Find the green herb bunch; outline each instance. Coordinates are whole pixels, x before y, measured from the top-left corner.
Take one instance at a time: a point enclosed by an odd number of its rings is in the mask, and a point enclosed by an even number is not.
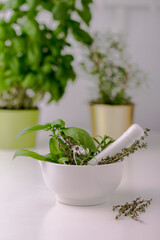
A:
[[[14,158],[18,156],[26,156],[34,158],[38,160],[45,161],[53,162],[61,164],[82,165],[86,164],[88,158],[90,159],[96,151],[96,147],[94,141],[90,135],[89,134],[89,133],[82,129],[73,127],[65,128],[65,123],[63,120],[59,119],[51,123],[48,123],[44,125],[37,125],[23,129],[18,135],[18,137],[27,133],[40,130],[51,131],[50,137],[49,144],[50,153],[49,153],[44,156],[28,150],[24,149],[19,150],[15,152]]]
[[[96,33],[93,38],[94,40],[91,46],[88,47],[87,61],[84,61],[82,64],[85,70],[90,74],[96,76],[96,89],[98,89],[97,99],[94,99],[90,102],[104,104],[118,105],[131,104],[132,102],[131,97],[129,93],[134,88],[140,86],[142,82],[146,79],[146,75],[141,71],[137,65],[132,63],[127,51],[127,47],[124,38],[122,34],[117,34],[108,32],[105,34]]]
[[[91,18],[90,4],[92,3],[92,0],[68,0],[50,0],[46,1],[40,0],[6,0],[5,2],[0,0],[0,85],[0,108],[18,109],[27,108],[35,108],[38,100],[42,99],[47,92],[49,95],[49,102],[54,101],[59,101],[63,95],[68,82],[70,80],[75,81],[76,75],[73,66],[73,62],[74,58],[71,52],[71,41],[69,41],[69,36],[73,36],[75,40],[80,42],[88,46],[92,43],[92,39],[86,30],[89,25]],[[82,26],[82,24],[86,24],[86,27]]]
[[[14,158],[18,156],[25,156],[34,158],[38,160],[52,162],[60,164],[81,165],[87,165],[89,160],[91,159],[115,141],[110,136],[105,136],[99,140],[91,137],[89,133],[82,129],[81,128],[71,127],[66,128],[64,120],[58,119],[56,121],[42,125],[35,125],[21,130],[17,137],[29,133],[40,130],[49,131],[51,132],[49,142],[49,148],[50,152],[45,155],[41,155],[35,152],[29,150],[23,149],[17,150],[14,155]],[[119,153],[112,157],[108,157],[101,160],[100,164],[107,164],[116,162],[121,161],[126,157],[133,153],[139,149],[146,148],[147,144],[143,141],[147,135],[148,129],[146,129],[144,137],[141,138],[141,140],[137,140],[133,145],[128,148],[122,149],[121,153]]]
[[[151,203],[152,199],[148,200],[141,199],[139,196],[138,199],[137,197],[135,201],[134,199],[131,203],[126,202],[124,205],[121,205],[113,206],[113,211],[117,210],[118,211],[118,215],[114,218],[119,219],[122,215],[125,216],[129,216],[133,219],[140,222],[144,222],[143,221],[139,219],[139,213],[145,212],[146,211],[145,208],[149,206]]]

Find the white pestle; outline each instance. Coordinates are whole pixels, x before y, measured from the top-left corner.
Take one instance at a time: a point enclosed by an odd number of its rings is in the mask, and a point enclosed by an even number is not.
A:
[[[108,156],[110,156],[111,157],[120,152],[123,148],[131,146],[135,141],[140,139],[144,134],[144,132],[142,128],[137,124],[133,124],[116,140],[102,151],[89,161],[88,160],[88,165],[93,165],[93,166],[98,164],[102,159]]]

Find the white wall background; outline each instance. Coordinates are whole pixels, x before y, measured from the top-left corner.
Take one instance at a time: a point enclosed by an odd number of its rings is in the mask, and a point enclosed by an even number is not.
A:
[[[148,73],[148,80],[146,85],[144,85],[132,93],[133,99],[136,105],[134,121],[138,123],[143,127],[147,127],[154,131],[160,131],[160,5],[158,1],[150,0],[109,0],[111,1],[103,0],[96,0],[93,6],[93,19],[91,25],[91,30],[97,30],[104,32],[109,28],[115,31],[120,30],[126,34],[130,53],[133,58],[133,61],[138,63],[143,70]],[[42,123],[52,121],[58,118],[64,119],[67,123],[69,125],[80,127],[85,129],[91,132],[90,117],[88,102],[93,96],[94,93],[91,90],[93,79],[77,67],[76,63],[76,69],[78,69],[77,79],[75,83],[69,83],[65,94],[61,101],[58,104],[54,103],[46,106],[43,102],[42,106],[40,122]],[[76,51],[76,55],[82,50],[77,48]]]

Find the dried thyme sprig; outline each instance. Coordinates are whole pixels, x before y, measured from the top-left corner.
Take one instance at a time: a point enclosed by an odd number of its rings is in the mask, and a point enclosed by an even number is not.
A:
[[[151,203],[152,199],[148,200],[141,199],[139,196],[138,199],[137,197],[135,201],[134,199],[131,203],[126,202],[124,205],[121,205],[113,206],[113,211],[118,210],[119,213],[118,214],[115,218],[115,219],[119,219],[122,215],[125,216],[129,216],[135,220],[140,222],[144,222],[143,221],[139,219],[139,214],[137,213],[145,212],[145,208],[149,206]]]
[[[125,157],[127,157],[132,154],[136,152],[139,149],[145,148],[147,147],[147,143],[143,141],[145,140],[144,139],[148,136],[148,132],[151,130],[146,128],[144,132],[144,136],[141,137],[140,140],[136,140],[131,146],[127,148],[123,148],[121,152],[116,154],[117,155],[111,156],[113,157],[108,156],[100,161],[99,164],[106,164],[113,163],[119,161],[123,161]]]

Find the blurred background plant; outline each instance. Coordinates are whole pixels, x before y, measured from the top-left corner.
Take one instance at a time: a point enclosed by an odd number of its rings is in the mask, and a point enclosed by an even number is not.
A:
[[[81,23],[85,23],[88,27],[91,19],[90,3],[91,4],[93,0],[81,0],[81,2],[74,0],[67,1],[65,0],[58,1],[28,0],[9,0],[7,1],[0,1],[0,108],[15,109],[31,109],[37,107],[37,102],[44,97],[45,93],[49,93],[49,102],[54,101],[58,101],[62,98],[69,80],[75,81],[76,75],[72,63],[74,58],[68,49],[72,47],[68,38],[69,34],[73,36],[75,40],[89,46],[92,42],[92,38],[85,29],[85,26],[81,27]],[[45,23],[44,15],[41,19],[41,13],[47,13],[50,18],[49,24]]]
[[[89,46],[88,51],[87,60],[82,63],[85,70],[90,74],[96,76],[96,87],[98,90],[98,95],[97,99],[93,99],[92,103],[108,104],[115,105],[126,105],[132,103],[131,92],[132,88],[138,87],[144,82],[146,78],[146,74],[141,71],[137,64],[132,63],[131,59],[128,53],[126,44],[123,35],[118,33],[114,33],[110,31],[106,32],[108,33],[102,34],[97,32],[93,38],[94,40],[91,46]]]

